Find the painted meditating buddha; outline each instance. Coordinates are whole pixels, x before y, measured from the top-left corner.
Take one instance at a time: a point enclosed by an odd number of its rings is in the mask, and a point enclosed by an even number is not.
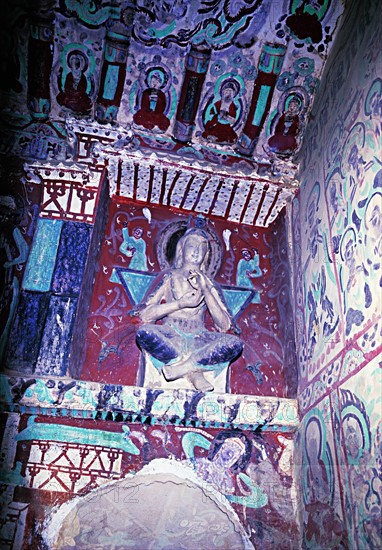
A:
[[[67,56],[67,73],[64,78],[62,67],[59,73],[58,85],[60,90],[56,99],[59,104],[69,110],[76,113],[88,113],[92,107],[92,102],[89,93],[91,89],[91,85],[88,80],[87,73],[89,63],[84,53],[79,50],[72,50]]]
[[[147,73],[145,81],[147,86],[143,91],[141,96],[140,107],[134,115],[133,120],[135,125],[150,130],[155,130],[161,132],[165,132],[170,125],[170,121],[165,113],[167,105],[167,100],[163,89],[166,85],[167,74],[159,67],[154,69],[150,69]]]
[[[229,78],[221,84],[219,91],[213,101],[206,109],[205,129],[201,136],[208,141],[223,144],[232,144],[236,142],[238,137],[234,127],[239,119],[240,111],[240,104],[238,100],[240,93],[240,85],[236,79]]]

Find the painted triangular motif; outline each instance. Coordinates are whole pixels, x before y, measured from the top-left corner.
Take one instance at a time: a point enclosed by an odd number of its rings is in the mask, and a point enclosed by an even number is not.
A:
[[[141,303],[154,279],[158,276],[158,273],[149,273],[136,270],[132,270],[124,268],[116,268],[116,272],[133,306],[135,306]],[[223,285],[221,288],[225,301],[234,321],[238,319],[245,309],[254,299],[258,293],[254,290],[242,287],[238,287]]]
[[[235,318],[241,313],[244,308],[252,299],[254,295],[254,291],[248,289],[236,288],[230,287],[232,288],[223,287],[222,290],[227,306],[232,316]]]
[[[139,304],[143,299],[145,295],[151,284],[157,275],[157,273],[153,274],[149,273],[126,269],[116,268],[117,273],[131,301],[134,306]]]

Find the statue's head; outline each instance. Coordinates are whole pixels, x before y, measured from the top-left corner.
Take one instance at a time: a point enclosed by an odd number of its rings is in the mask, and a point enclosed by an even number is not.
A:
[[[177,244],[174,264],[175,268],[181,268],[186,262],[194,263],[201,271],[206,272],[210,260],[211,250],[208,235],[203,229],[197,228],[193,228],[186,231],[184,235],[179,240]]]

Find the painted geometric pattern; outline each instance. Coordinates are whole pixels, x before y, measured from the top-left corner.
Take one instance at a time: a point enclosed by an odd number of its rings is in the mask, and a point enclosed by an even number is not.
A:
[[[28,503],[11,501],[7,503],[4,497],[6,497],[7,493],[2,495],[0,510],[0,544],[1,548],[6,548],[15,549],[22,548],[27,515],[30,504]]]
[[[94,223],[101,173],[89,170],[87,166],[82,166],[71,164],[70,167],[62,165],[36,164],[25,165],[27,176],[27,180],[42,185],[43,189],[40,211],[40,216],[46,218],[79,221],[78,222]]]
[[[98,486],[107,481],[121,478],[121,470],[122,450],[97,446],[84,445],[73,443],[60,443],[52,441],[32,441],[30,453],[26,468],[26,479],[29,487],[53,491],[78,493],[86,488]]]
[[[115,269],[130,299],[135,306],[141,303],[153,280],[157,274],[147,273],[120,268]],[[229,310],[234,321],[236,321],[239,315],[256,295],[255,291],[238,287],[229,287],[226,285],[222,287],[222,292]]]
[[[128,198],[135,201],[175,207],[185,211],[195,211],[210,216],[215,216],[230,221],[263,227],[268,227],[276,218],[285,205],[293,198],[297,181],[280,175],[267,174],[266,177],[257,177],[251,168],[251,176],[239,170],[227,170],[219,166],[218,170],[212,170],[208,163],[190,162],[166,150],[166,159],[153,152],[141,151],[137,152],[134,144],[136,139],[122,127],[118,127],[118,132],[110,126],[106,131],[89,122],[83,123],[69,119],[68,127],[74,135],[77,146],[76,159],[100,171],[107,165],[109,180],[110,194]],[[97,154],[92,154],[93,149]]]

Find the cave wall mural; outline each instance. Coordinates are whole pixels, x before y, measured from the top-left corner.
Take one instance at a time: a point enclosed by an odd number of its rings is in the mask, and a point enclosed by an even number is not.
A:
[[[162,5],[142,0],[119,2],[40,1],[33,4],[19,0],[4,18],[5,47],[2,52],[4,73],[2,95],[4,126],[3,150],[27,157],[66,159],[64,118],[70,115],[133,128],[138,134],[142,147],[179,151],[179,156],[186,157],[191,153],[197,158],[220,164],[229,162],[238,168],[271,174],[275,169],[289,181],[293,181],[293,158],[299,149],[325,60],[328,55],[342,8],[338,2],[269,1],[233,2],[227,0],[208,2],[167,2]]]
[[[104,484],[128,482],[128,492],[157,491],[153,475],[166,494],[174,485],[173,506],[184,492],[201,490],[201,505],[181,520],[170,509],[165,525],[144,526],[146,498],[134,496],[123,526],[109,527],[119,493],[124,506],[131,503],[123,485],[115,485],[104,515],[94,533],[91,544],[110,544],[127,539],[138,541],[151,530],[163,529],[166,540],[182,539],[185,548],[204,543],[218,547],[232,536],[240,548],[271,547],[276,543],[288,548],[300,537],[296,517],[297,502],[293,468],[293,437],[298,424],[296,359],[291,311],[287,232],[284,215],[277,218],[277,191],[271,201],[255,185],[246,189],[245,182],[222,177],[207,193],[210,177],[168,164],[157,175],[158,165],[137,164],[134,136],[86,126],[70,121],[66,145],[73,158],[67,163],[33,161],[22,166],[5,163],[2,179],[6,193],[2,197],[4,289],[2,303],[5,324],[1,384],[2,466],[0,472],[3,485],[0,538],[10,548],[81,545],[88,536],[90,515],[82,506],[103,497],[98,488]],[[205,392],[144,373],[135,337],[139,323],[134,311],[155,275],[172,261],[177,238],[189,227],[199,228],[211,235],[217,279],[245,347],[239,360],[226,371],[213,392]],[[232,519],[235,536],[219,518],[220,512]],[[247,213],[263,223],[258,226],[241,223]],[[59,518],[58,539],[51,539],[56,510]],[[143,479],[130,486],[130,478],[142,470]],[[259,192],[260,204],[250,208],[250,198]],[[210,522],[199,518],[207,513],[217,530],[211,533]],[[79,509],[67,517],[65,504]],[[68,523],[76,526],[69,535],[65,529]],[[190,191],[177,184],[182,177]],[[205,183],[200,187],[192,185],[198,179]],[[228,219],[216,212],[229,212]]]
[[[176,241],[189,228],[200,228],[209,233],[214,244],[214,273],[232,318],[232,334],[237,334],[245,344],[240,357],[232,365],[219,386],[221,391],[295,398],[297,385],[296,359],[291,311],[287,235],[283,218],[266,228],[234,224],[200,214],[187,214],[162,207],[139,204],[115,195],[107,202],[107,182],[102,172],[79,170],[79,164],[70,167],[45,169],[43,165],[30,165],[23,186],[19,186],[23,193],[42,198],[35,212],[33,241],[28,243],[16,226],[8,244],[17,256],[17,242],[24,256],[8,257],[4,276],[8,281],[3,295],[4,309],[4,364],[6,368],[28,374],[60,375],[73,374],[85,379],[125,385],[142,385],[142,371],[139,367],[140,353],[135,340],[136,332],[141,323],[136,310],[158,274],[173,264]],[[10,275],[12,260],[24,274],[22,281]]]
[[[139,352],[135,342],[135,334],[139,320],[134,311],[152,282],[155,275],[166,267],[166,248],[172,244],[170,240],[177,231],[183,232],[189,227],[199,227],[211,230],[217,237],[221,251],[221,266],[216,277],[233,317],[237,333],[245,343],[242,356],[231,365],[229,386],[234,393],[253,393],[284,397],[293,396],[296,386],[295,361],[290,354],[294,347],[287,347],[293,340],[293,329],[288,318],[290,314],[286,234],[283,224],[273,224],[271,230],[265,231],[258,228],[254,231],[243,226],[238,230],[232,225],[219,223],[201,216],[190,218],[158,208],[152,209],[114,200],[110,204],[108,222],[100,249],[100,257],[94,284],[87,333],[87,350],[82,378],[132,385],[136,384]],[[284,276],[284,285],[279,283]]]
[[[376,3],[354,6],[348,15],[341,39],[336,45],[336,62],[330,64],[324,76],[322,92],[316,107],[318,115],[307,137],[302,157],[301,172],[302,185],[299,196],[294,202],[291,220],[294,242],[296,341],[299,357],[299,402],[302,415],[302,426],[299,436],[299,449],[302,472],[304,538],[306,548],[338,544],[344,539],[351,548],[377,548],[380,544],[381,481],[380,476],[381,348],[381,185],[381,137],[380,32]]]
[[[230,534],[228,518],[233,518],[239,538],[235,547],[250,548],[259,543],[268,548],[288,537],[293,540],[298,536],[295,520],[296,496],[292,472],[293,442],[291,435],[280,432],[258,434],[230,428],[199,428],[183,425],[133,424],[122,414],[107,412],[107,417],[90,410],[81,413],[82,418],[68,418],[27,414],[2,414],[4,462],[13,468],[7,476],[8,490],[3,496],[5,505],[2,509],[2,540],[12,547],[19,547],[23,537],[30,548],[40,548],[45,544],[52,548],[65,548],[75,545],[107,545],[113,543],[138,545],[147,538],[147,545],[155,536],[158,542],[192,548],[202,541],[218,549]],[[193,498],[193,506],[179,518],[176,510],[184,508],[175,495],[192,483],[202,490],[202,500]],[[140,471],[158,475],[160,484],[145,493],[140,483],[151,478],[140,478]],[[212,511],[203,513],[203,509],[212,497],[224,513],[225,520],[214,521]],[[174,477],[179,491],[161,499],[160,494]],[[150,515],[158,523],[155,528],[141,510],[151,502],[155,505]],[[18,404],[32,402],[32,395],[37,386],[30,386]],[[68,518],[70,529],[65,528],[65,518],[73,504],[79,504],[79,510]],[[46,402],[56,394],[51,382],[46,389]],[[69,402],[76,388],[66,389],[64,405]],[[59,521],[46,515],[55,506]],[[103,506],[102,497],[110,492],[111,500]],[[116,521],[115,514],[121,517],[127,514],[122,523]],[[158,507],[166,510],[166,515],[158,514]],[[55,526],[53,530],[48,528],[51,520]],[[83,506],[95,506],[92,512]],[[89,531],[94,519],[96,523]]]
[[[89,517],[99,523],[90,540],[92,545],[123,544],[127,537],[138,545],[144,536],[150,540],[160,529],[166,542],[193,548],[198,543],[218,547],[232,536],[237,547],[252,548],[259,544],[268,549],[277,544],[289,549],[300,536],[296,519],[297,499],[293,468],[293,437],[298,425],[296,360],[291,309],[287,235],[284,216],[266,228],[228,222],[222,219],[134,201],[118,195],[110,196],[104,170],[91,170],[86,164],[52,165],[36,162],[14,172],[14,180],[9,180],[10,166],[6,171],[7,194],[2,196],[3,234],[3,354],[0,397],[1,407],[2,456],[0,474],[4,490],[2,494],[0,541],[12,548],[65,548],[89,538]],[[213,235],[217,277],[244,345],[242,356],[228,369],[213,392],[198,391],[179,382],[167,383],[162,376],[144,376],[135,337],[139,323],[134,311],[155,274],[173,257],[176,236],[189,227],[199,227]],[[150,514],[159,523],[147,524],[147,494],[167,494],[174,488],[167,515]],[[178,498],[186,499],[187,491],[194,491],[192,514],[179,517],[173,510],[183,510]],[[105,499],[102,518],[82,506]],[[109,524],[120,505],[127,515],[121,524]],[[143,480],[134,476],[142,470]]]
[[[1,254],[0,419],[1,433],[0,479],[1,483],[0,542],[10,548],[64,548],[149,544],[160,530],[160,545],[254,548],[379,548],[381,504],[380,343],[380,144],[381,122],[380,35],[377,2],[348,4],[340,39],[335,44],[343,2],[288,0],[187,2],[42,0],[36,2],[16,1],[3,14],[1,24],[4,47],[0,48]],[[216,267],[215,279],[234,322],[230,333],[243,339],[243,352],[213,381],[214,391],[202,391],[183,381],[166,381],[153,363],[150,368],[136,342],[139,305],[157,273],[169,268],[178,239],[188,228],[198,228],[210,236]]]

